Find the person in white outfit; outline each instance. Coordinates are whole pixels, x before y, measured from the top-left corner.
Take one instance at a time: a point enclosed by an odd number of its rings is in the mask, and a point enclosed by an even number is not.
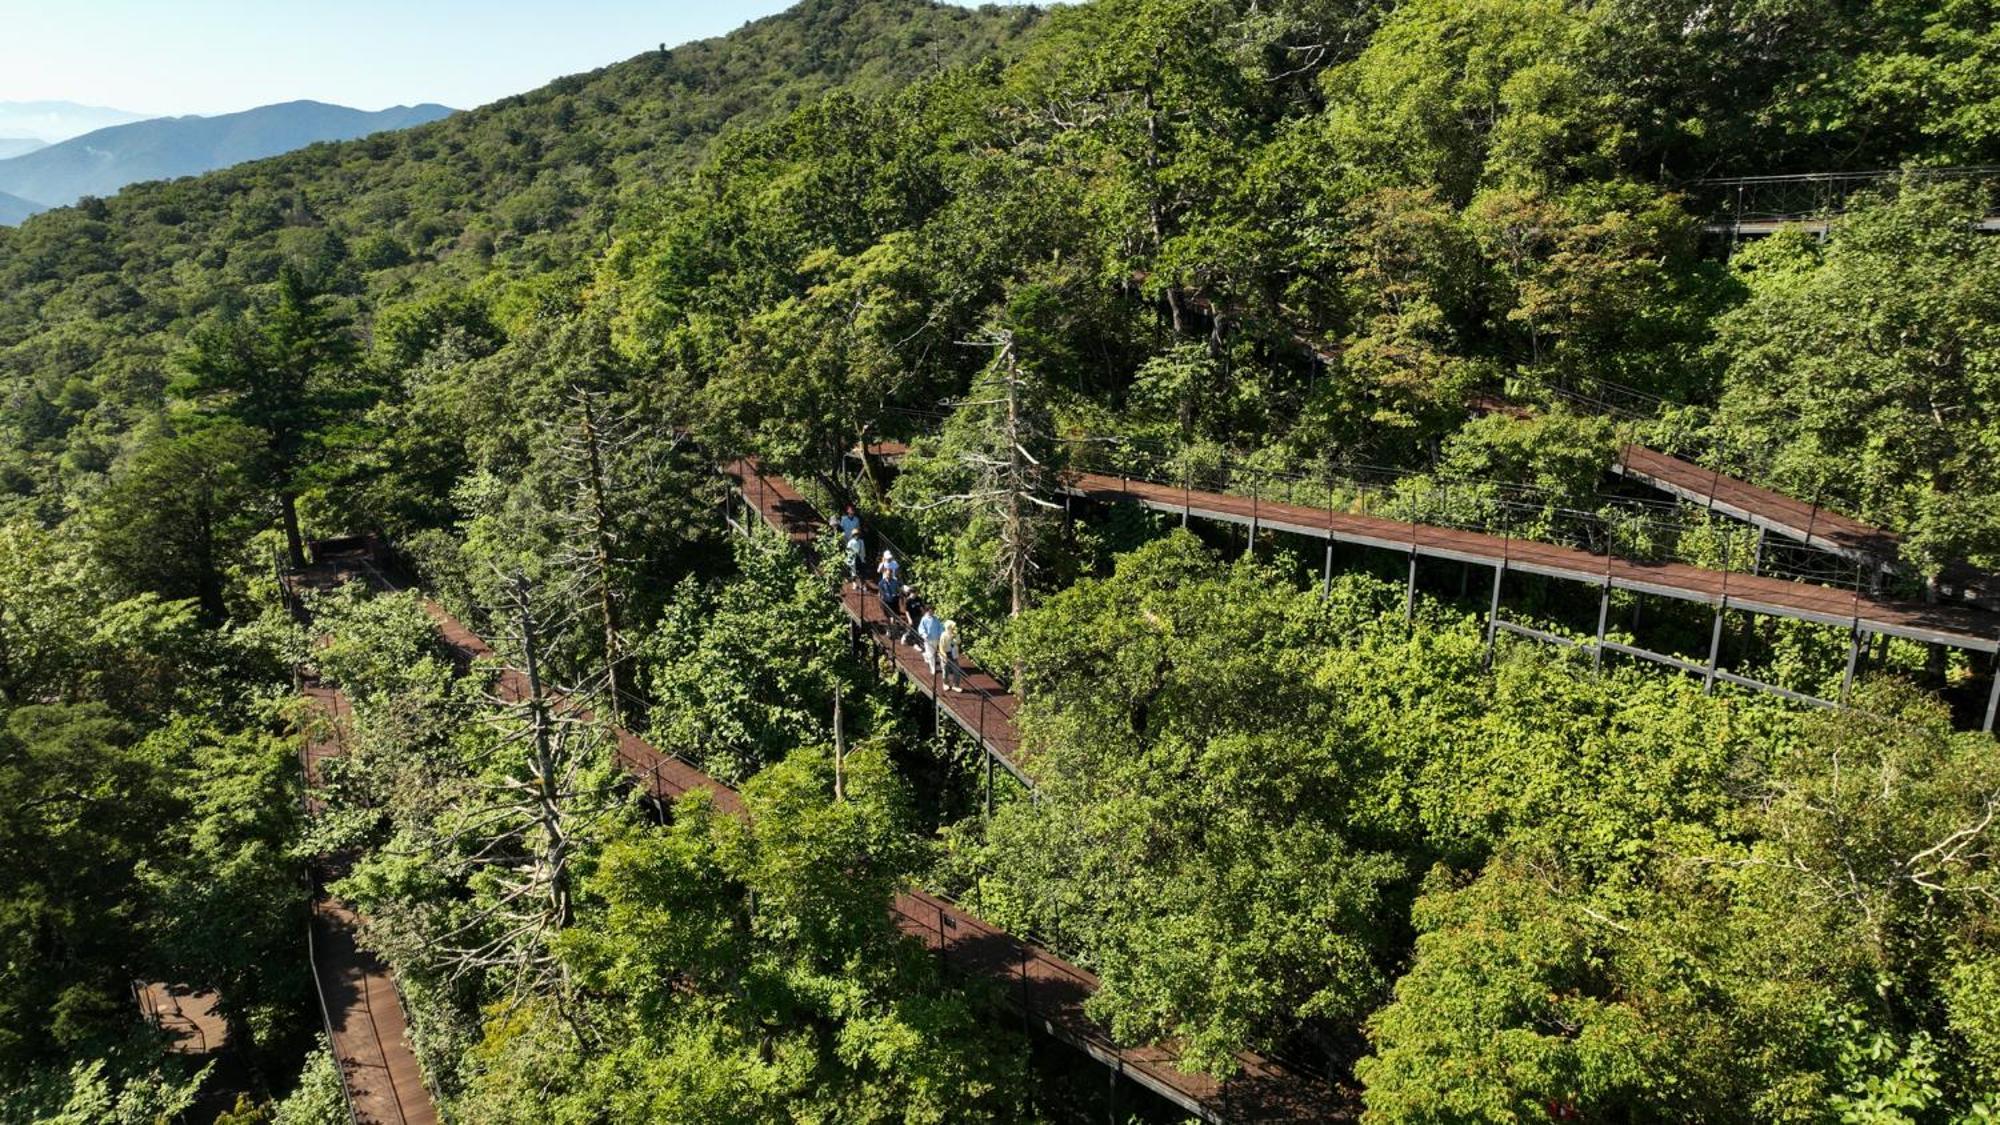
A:
[[[955,619],[943,622],[938,645],[939,653],[943,663],[946,689],[955,692],[963,692],[963,674],[959,661],[959,632]]]

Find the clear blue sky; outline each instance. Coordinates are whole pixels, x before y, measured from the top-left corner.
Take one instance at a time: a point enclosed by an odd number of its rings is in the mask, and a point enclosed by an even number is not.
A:
[[[659,47],[717,35],[790,6],[790,0],[568,0],[343,0],[5,0],[0,5],[0,101],[64,100],[152,114],[219,113],[305,97],[372,110],[395,104],[437,102],[464,109],[539,86],[560,75],[589,70]]]

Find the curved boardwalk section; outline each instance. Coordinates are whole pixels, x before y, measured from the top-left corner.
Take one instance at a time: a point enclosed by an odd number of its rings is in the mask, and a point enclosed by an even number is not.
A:
[[[1892,566],[1900,556],[1898,535],[1829,510],[1816,503],[1805,502],[1640,445],[1626,445],[1612,471],[1691,504],[1700,506],[1784,537],[1861,563]]]
[[[1350,1105],[1337,1089],[1254,1053],[1239,1053],[1240,1071],[1224,1082],[1178,1069],[1171,1046],[1122,1047],[1084,1011],[1084,1003],[1100,987],[1096,976],[1035,944],[990,925],[942,897],[915,890],[896,896],[890,908],[899,929],[927,944],[953,972],[992,983],[1001,999],[1033,1026],[1074,1047],[1203,1121],[1217,1122],[1315,1122],[1348,1120]],[[666,802],[694,789],[706,790],[719,808],[738,818],[749,815],[736,792],[679,756],[662,751],[620,726],[605,724],[616,739],[618,761],[646,794]],[[819,518],[784,480],[740,463],[728,469],[739,482],[749,480],[753,503],[774,529],[801,543],[811,540]],[[434,601],[423,602],[461,665],[498,658],[489,645]],[[503,701],[518,702],[529,692],[526,676],[511,667],[499,666],[491,688]],[[990,745],[1019,747],[1010,711],[1003,730],[989,729]],[[368,579],[393,590],[403,586],[373,569]],[[555,697],[581,717],[591,716],[587,706]],[[967,697],[946,694],[945,707]]]

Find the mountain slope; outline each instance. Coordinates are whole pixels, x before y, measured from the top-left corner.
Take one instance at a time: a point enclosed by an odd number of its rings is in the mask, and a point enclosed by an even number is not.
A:
[[[48,209],[45,205],[0,191],[0,225],[9,226],[18,224],[32,215]]]
[[[0,137],[0,161],[22,155],[47,147],[47,142],[31,137]]]
[[[212,117],[162,118],[100,129],[27,154],[0,161],[0,191],[64,206],[86,195],[111,195],[130,183],[195,175],[247,161],[277,155],[317,142],[347,140],[434,121],[454,111],[440,105],[399,106],[373,113],[314,101],[295,101]]]
[[[1035,8],[964,8],[921,0],[812,0],[718,38],[641,56],[424,126],[301,150],[188,179],[134,184],[114,196],[42,213],[17,228],[0,227],[0,404],[0,511],[16,496],[54,503],[70,486],[94,481],[114,459],[129,428],[159,408],[170,356],[202,316],[273,279],[289,261],[365,323],[378,305],[483,276],[533,277],[579,265],[604,244],[626,199],[694,166],[719,131],[783,114],[834,88],[887,91],[935,70],[1014,49],[1045,17]]]

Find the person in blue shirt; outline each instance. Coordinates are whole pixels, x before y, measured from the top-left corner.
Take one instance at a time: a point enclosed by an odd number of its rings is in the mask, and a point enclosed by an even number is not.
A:
[[[861,525],[861,521],[852,504],[847,504],[838,520],[838,527],[843,536],[857,534]]]
[[[879,580],[877,590],[884,614],[885,624],[892,639],[899,631],[901,583],[893,574],[884,574]]]
[[[851,584],[857,589],[861,588],[866,555],[866,548],[859,529],[846,533],[844,545],[845,563],[847,576]]]
[[[917,625],[917,632],[922,644],[926,667],[935,674],[941,674],[943,670],[940,643],[944,633],[944,623],[931,608],[926,607]]]
[[[893,579],[900,579],[900,564],[894,555],[892,550],[885,548],[877,567],[878,577],[884,580]]]

